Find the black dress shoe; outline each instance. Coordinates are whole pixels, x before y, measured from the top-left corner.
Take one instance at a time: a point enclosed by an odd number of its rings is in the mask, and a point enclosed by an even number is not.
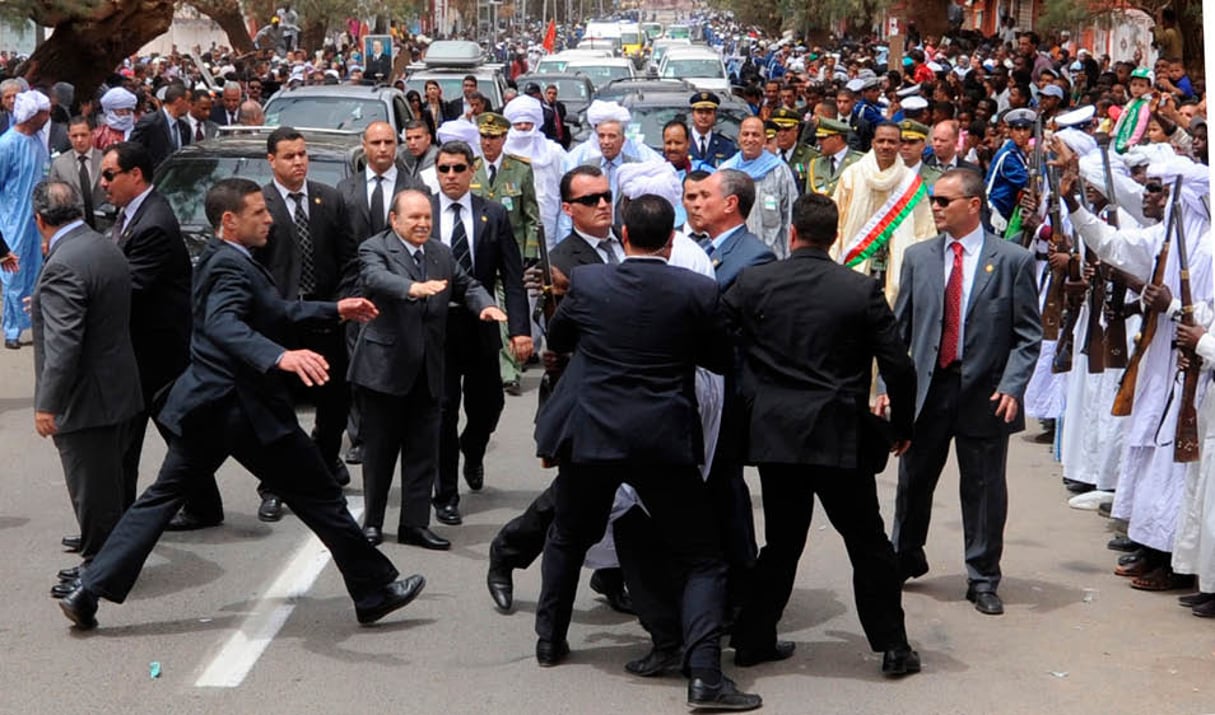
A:
[[[504,393],[514,396],[522,396],[522,390],[520,380],[511,380],[503,383]]]
[[[756,709],[762,705],[762,700],[759,695],[740,692],[733,681],[723,676],[717,684],[711,685],[700,678],[694,678],[688,683],[687,707],[697,709],[740,711]]]
[[[1194,616],[1206,618],[1215,618],[1215,600],[1210,600],[1197,604],[1192,607],[1192,613]]]
[[[595,592],[605,597],[608,604],[615,611],[629,615],[637,615],[630,597],[626,590],[618,569],[602,569],[594,572],[590,580],[590,588]],[[608,573],[616,574],[608,577]]]
[[[1063,482],[1067,490],[1075,494],[1082,494],[1095,490],[1095,485],[1088,483],[1070,479],[1064,477]]]
[[[363,449],[362,445],[351,445],[347,451],[344,458],[346,464],[353,465],[361,465],[363,458]]]
[[[537,663],[542,667],[552,667],[558,665],[569,655],[570,649],[567,641],[563,640],[559,642],[555,642],[543,639],[539,639],[536,644],[535,653]]]
[[[513,604],[513,581],[511,569],[507,567],[496,566],[491,563],[487,573],[487,587],[497,610],[502,613],[509,613]]]
[[[12,340],[6,339],[4,343],[5,348],[9,349],[16,350],[20,349],[20,344],[19,340]]]
[[[281,498],[273,494],[266,494],[263,498],[258,510],[258,519],[264,522],[275,522],[280,521],[283,515],[283,508]]]
[[[58,571],[57,575],[60,581],[71,581],[79,578],[81,574],[81,565],[63,569]]]
[[[913,650],[908,646],[903,646],[884,652],[881,672],[888,677],[896,677],[921,672],[921,662],[917,652]]]
[[[450,541],[437,535],[427,528],[423,527],[405,527],[400,530],[397,539],[398,543],[418,546],[432,550],[448,550],[452,546]]]
[[[978,612],[988,615],[1000,615],[1004,613],[1004,609],[1002,601],[998,595],[993,591],[977,591],[970,590],[967,594],[967,599],[973,603]]]
[[[61,538],[61,543],[67,552],[72,553],[80,553],[82,540],[80,535],[66,535]]]
[[[457,505],[453,504],[435,506],[436,519],[441,523],[454,526],[462,524],[462,518]]]
[[[166,527],[166,531],[191,531],[214,527],[222,524],[222,518],[218,520],[203,519],[182,509],[174,516]]]
[[[1118,566],[1130,566],[1147,558],[1147,553],[1142,547],[1133,551],[1124,554],[1118,557],[1117,562]]]
[[[391,583],[383,587],[380,603],[375,606],[363,608],[356,607],[356,615],[359,623],[364,625],[374,623],[390,613],[407,605],[422,591],[426,583],[425,578],[420,575],[412,575],[402,580]]]
[[[1215,593],[1210,593],[1196,592],[1196,593],[1180,596],[1178,600],[1180,606],[1188,608],[1192,608],[1215,600]]]
[[[777,640],[772,646],[758,649],[742,648],[735,648],[734,665],[741,667],[751,667],[765,662],[785,660],[792,656],[795,650],[795,642]]]
[[[51,588],[50,593],[53,598],[60,599],[65,597],[81,586],[79,578],[62,581]]]
[[[677,671],[681,665],[683,655],[679,649],[661,649],[653,648],[645,657],[626,662],[625,668],[628,673],[641,677],[654,677]]]
[[[59,606],[65,615],[69,619],[81,630],[87,630],[97,627],[95,616],[98,606],[97,597],[90,592],[81,584],[77,584],[73,590],[60,599]]]
[[[344,487],[350,484],[351,480],[351,476],[346,466],[341,459],[335,461],[330,470],[335,480],[339,486]]]
[[[381,544],[383,540],[382,536],[382,532],[379,527],[371,526],[363,527],[363,534],[368,543],[373,546],[377,546]]]
[[[484,480],[484,467],[482,462],[473,463],[466,461],[464,465],[463,472],[465,480],[471,490],[475,492],[479,491],[483,488]]]
[[[1120,536],[1116,536],[1107,543],[1107,549],[1123,552],[1133,552],[1142,548],[1142,546],[1125,535]]]

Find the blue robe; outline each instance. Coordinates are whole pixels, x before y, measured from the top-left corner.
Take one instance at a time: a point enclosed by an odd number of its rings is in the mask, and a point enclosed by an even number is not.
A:
[[[20,261],[20,270],[16,273],[0,272],[0,283],[3,287],[3,328],[5,340],[17,340],[22,331],[31,327],[30,319],[24,308],[24,299],[32,295],[42,265],[41,238],[34,221],[32,202],[32,193],[35,185],[44,180],[49,169],[50,160],[48,151],[40,135],[28,136],[12,128],[0,135],[0,207],[0,232]]]

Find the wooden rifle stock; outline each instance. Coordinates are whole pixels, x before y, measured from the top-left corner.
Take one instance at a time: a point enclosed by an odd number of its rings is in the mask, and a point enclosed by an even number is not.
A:
[[[1105,366],[1115,370],[1127,367],[1125,301],[1126,285],[1116,271],[1110,271],[1112,276],[1109,283],[1107,299],[1110,309],[1107,318],[1105,333],[1104,358]],[[1108,224],[1115,228],[1119,228],[1114,182],[1110,167],[1109,149],[1110,135],[1105,133],[1098,133],[1095,137],[1101,152],[1104,171],[1104,181],[1107,204],[1105,211],[1105,218]]]
[[[1061,328],[1054,358],[1052,364],[1052,373],[1058,374],[1070,371],[1072,367],[1073,359],[1075,329],[1078,322],[1080,308],[1084,301],[1083,293],[1068,293],[1067,298],[1067,305],[1064,322]],[[1081,258],[1078,252],[1073,252],[1070,258],[1068,268],[1067,283],[1077,283],[1083,281],[1082,270],[1080,266]]]
[[[1193,349],[1180,348],[1181,353],[1188,359],[1188,365],[1184,371],[1182,398],[1177,420],[1174,444],[1174,461],[1181,463],[1198,461],[1200,457],[1196,407],[1196,395],[1200,371],[1200,360]],[[1182,306],[1181,323],[1188,326],[1195,326],[1189,273],[1188,259],[1183,222],[1180,216],[1181,207],[1179,196],[1182,180],[1180,175],[1175,182],[1171,199],[1180,272],[1180,299]]]
[[[1105,369],[1106,336],[1102,321],[1106,297],[1106,282],[1104,266],[1100,266],[1093,251],[1087,251],[1085,262],[1094,267],[1094,273],[1089,290],[1089,312],[1087,324],[1086,347],[1088,362],[1087,370],[1089,374],[1103,373]]]

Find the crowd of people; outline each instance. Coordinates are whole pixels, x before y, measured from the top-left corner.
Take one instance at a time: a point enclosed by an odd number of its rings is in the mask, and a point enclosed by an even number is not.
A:
[[[960,478],[967,598],[981,614],[999,616],[1009,437],[1040,419],[1078,509],[1104,510],[1125,525],[1117,571],[1142,591],[1178,591],[1195,616],[1215,616],[1215,400],[1205,399],[1215,353],[1205,92],[1175,48],[1149,68],[1025,32],[965,42],[919,37],[903,58],[882,57],[877,43],[760,42],[717,17],[702,31],[728,55],[752,111],[732,138],[721,132],[719,95],[699,90],[663,129],[661,152],[630,136],[627,108],[596,99],[586,111],[589,140],[572,147],[548,88],[516,87],[502,107],[487,107],[472,76],[461,98],[421,97],[402,133],[375,121],[361,135],[366,168],[331,187],[311,177],[306,134],[284,125],[265,133],[272,182],[222,179],[203,198],[214,237],[193,266],[171,207],[151,182],[156,166],[178,148],[252,117],[273,83],[359,81],[357,63],[318,70],[295,57],[233,66],[216,98],[173,61],[124,67],[94,102],[60,85],[41,91],[13,78],[0,83],[0,185],[5,348],[19,350],[33,327],[36,432],[55,441],[80,534],[63,540],[82,562],[59,572],[51,593],[78,628],[95,628],[99,598],[122,603],[163,530],[219,527],[225,515],[213,472],[231,456],[259,480],[259,519],[277,522],[287,506],[330,547],[363,624],[407,605],[426,584],[421,575],[402,578],[380,551],[396,465],[402,479],[396,541],[436,551],[450,548],[461,520],[460,479],[475,493],[496,475],[486,452],[509,394],[520,394],[522,370],[542,369],[534,440],[553,481],[492,540],[486,586],[497,610],[514,608],[513,572],[541,560],[535,656],[539,666],[558,666],[569,654],[568,632],[581,568],[614,608],[636,614],[653,641],[649,652],[624,667],[638,677],[682,672],[691,707],[746,711],[762,704],[721,672],[723,642],[740,668],[793,657],[795,645],[778,637],[817,497],[848,548],[859,620],[888,677],[920,671],[901,610],[902,583],[924,575],[933,493],[954,444]],[[149,421],[169,447],[154,483],[137,496],[141,450]],[[888,535],[874,480],[897,457],[898,488]],[[361,525],[345,509],[348,464],[360,464],[367,507]],[[765,529],[760,549],[744,466],[758,466]],[[120,210],[113,227],[97,233],[95,207],[105,200]],[[313,431],[302,430],[294,407],[316,405]]]

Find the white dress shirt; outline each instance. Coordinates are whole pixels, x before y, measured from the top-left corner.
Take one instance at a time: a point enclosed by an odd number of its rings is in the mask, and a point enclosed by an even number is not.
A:
[[[382,186],[384,217],[383,215],[384,225],[388,225],[388,214],[391,208],[398,171],[394,163],[388,170],[378,176],[383,177]],[[368,166],[365,170],[366,193],[369,210],[371,206],[372,195],[376,187],[376,173]]]
[[[120,217],[122,221],[122,227],[119,231],[120,236],[123,231],[125,231],[131,220],[136,214],[144,201],[154,187],[150,186],[144,191],[133,199],[121,210]]]
[[[294,218],[296,207],[296,201],[289,196],[293,193],[299,193],[303,195],[302,203],[304,212],[306,218],[310,218],[307,183],[306,180],[297,192],[293,192],[282,184],[275,178],[272,183],[280,194],[287,208],[288,214]]]
[[[475,268],[474,224],[471,197],[471,192],[467,192],[458,200],[453,200],[440,191],[439,196],[440,218],[440,231],[441,241],[450,248],[452,231],[454,226],[454,213],[451,209],[452,205],[458,203],[461,207],[461,220],[464,226],[470,254],[470,262]]]
[[[600,243],[605,240],[610,240],[610,248],[615,255],[618,262],[623,261],[625,257],[623,246],[609,230],[609,236],[602,238],[596,237],[574,228],[574,232],[588,244],[606,264],[607,260],[600,248]]]
[[[947,233],[944,250],[944,269],[945,286],[948,286],[954,259],[954,250],[951,245],[959,241],[963,247],[962,268],[963,272],[961,308],[958,337],[959,341],[957,356],[962,360],[965,341],[965,329],[971,293],[984,239],[984,231],[981,223],[976,229],[957,240]]]

